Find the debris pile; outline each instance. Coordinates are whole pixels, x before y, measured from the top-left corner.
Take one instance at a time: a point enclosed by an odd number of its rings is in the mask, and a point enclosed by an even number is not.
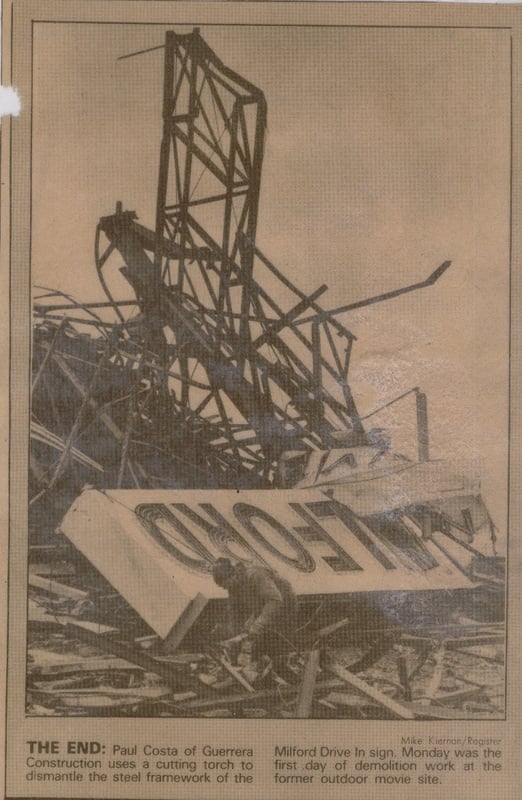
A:
[[[363,644],[353,639],[353,615],[308,633],[299,650],[290,650],[282,669],[270,663],[242,666],[233,662],[226,650],[206,645],[200,651],[163,654],[161,640],[133,618],[129,608],[121,618],[122,629],[100,622],[99,599],[70,586],[32,574],[30,579],[27,711],[30,715],[93,716],[269,717],[273,718],[496,719],[503,717],[504,667],[504,632],[502,622],[483,623],[461,618],[450,624],[425,625],[414,632],[399,626],[378,631]]]

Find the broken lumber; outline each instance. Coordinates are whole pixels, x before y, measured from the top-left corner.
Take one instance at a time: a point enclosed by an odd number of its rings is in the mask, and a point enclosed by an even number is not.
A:
[[[226,695],[222,695],[210,698],[203,698],[190,701],[182,706],[183,710],[200,712],[209,709],[240,704],[246,702],[251,703],[258,700],[284,699],[288,699],[296,695],[299,690],[298,686],[287,684],[289,685],[281,685],[276,688],[270,689],[259,690],[252,693],[245,693]],[[339,688],[343,683],[339,680],[332,678],[316,683],[316,692],[327,692],[333,689]]]
[[[76,577],[76,571],[74,565],[69,562],[59,560],[56,558],[51,562],[47,562],[41,561],[29,563],[29,575],[34,575],[50,579],[55,577],[64,578]]]
[[[320,650],[316,648],[309,652],[304,671],[297,702],[295,717],[301,719],[308,718],[311,712],[316,681],[319,668],[320,654]]]
[[[355,673],[364,671],[370,667],[376,662],[389,650],[391,645],[389,637],[383,635],[379,637],[369,649],[356,661],[350,664],[349,667],[350,672]]]
[[[353,674],[346,668],[339,664],[334,663],[329,665],[329,669],[346,683],[383,707],[395,718],[404,719],[414,719],[414,714],[404,705],[389,697],[374,687],[368,684],[357,676]]]
[[[449,705],[484,695],[487,690],[487,686],[476,686],[472,687],[468,686],[468,687],[436,695],[433,699],[437,705]]]
[[[434,653],[434,668],[430,680],[423,697],[419,701],[419,705],[429,705],[438,691],[442,678],[446,654],[446,650],[444,644],[441,644]]]
[[[49,611],[44,607],[29,597],[28,602],[27,620],[29,625],[36,626],[44,626],[58,629],[64,626],[67,620],[73,620],[74,618],[70,616],[55,614]]]
[[[428,624],[411,629],[409,633],[404,633],[401,638],[408,638],[409,636],[441,640],[441,639],[454,638],[463,635],[471,635],[477,633],[483,634],[498,633],[504,631],[504,623],[490,623],[478,622],[462,617],[462,621],[440,624]]]
[[[63,689],[69,689],[73,688],[78,689],[92,687],[93,681],[93,677],[88,674],[73,675],[67,678],[63,678],[56,680],[47,680],[43,681],[37,680],[33,680],[34,676],[32,673],[30,676],[30,682],[28,686],[28,690],[34,693],[38,690],[49,691]]]
[[[48,690],[42,689],[36,690],[32,690],[32,694],[44,694],[57,697],[82,695],[89,696],[104,695],[124,698],[133,697],[139,695],[144,698],[151,699],[156,699],[160,697],[171,696],[171,691],[164,687],[145,687],[119,688],[98,687],[94,688],[86,688],[77,690],[73,689]]]
[[[454,648],[453,652],[468,656],[472,656],[476,658],[481,659],[488,662],[498,664],[505,664],[505,659],[501,656],[491,656],[481,653],[477,653],[472,650],[468,649],[462,649]]]
[[[453,649],[461,647],[479,646],[493,644],[503,644],[505,640],[505,636],[504,633],[494,633],[490,634],[478,634],[474,636],[466,637],[461,637],[445,640],[446,647],[449,649]]]
[[[316,638],[324,638],[336,632],[351,622],[353,623],[353,617],[347,617],[333,623],[323,627],[316,632]]]
[[[501,588],[505,588],[505,580],[491,575],[488,575],[478,571],[473,571],[473,578],[483,582],[486,584],[491,584],[497,587]]]
[[[126,660],[119,658],[86,658],[81,661],[74,660],[69,663],[57,664],[53,664],[42,667],[35,667],[33,671],[38,672],[38,678],[47,676],[64,675],[79,672],[90,672],[122,670],[127,671],[143,671],[143,667],[130,663]]]
[[[69,689],[52,691],[38,690],[30,690],[32,696],[55,707],[101,709],[113,707],[132,707],[148,703],[161,701],[171,696],[170,690],[164,687],[141,687],[126,689],[117,689],[100,687],[93,689]]]
[[[136,645],[131,645],[115,637],[120,633],[117,629],[106,626],[98,626],[92,623],[76,622],[67,624],[66,629],[69,633],[86,642],[103,650],[140,666],[145,670],[159,675],[170,686],[179,685],[180,679],[179,664],[173,663],[166,660],[158,660]],[[100,633],[96,632],[98,627],[104,629]]]
[[[330,708],[336,711],[338,706],[353,709],[372,706],[373,707],[377,707],[376,702],[369,703],[367,698],[362,697],[359,693],[342,691],[336,691],[327,695],[323,702],[327,702]]]
[[[253,693],[255,691],[251,684],[244,677],[241,673],[240,669],[231,664],[231,662],[224,656],[216,656],[216,659],[221,665],[238,683],[249,692]]]
[[[46,578],[35,574],[30,573],[28,579],[29,586],[36,589],[44,591],[47,593],[76,600],[83,600],[88,598],[88,592],[60,583],[53,579]]]
[[[197,697],[197,693],[193,691],[186,691],[184,692],[179,692],[171,694],[171,702],[176,703],[182,702],[193,699]]]
[[[448,708],[440,706],[430,705],[431,706],[421,705],[416,702],[404,702],[404,706],[413,714],[413,718],[421,719],[460,720],[488,720],[502,719],[503,715],[480,712],[468,712],[458,709]]]
[[[491,644],[500,644],[504,642],[505,636],[503,632],[482,633],[478,632],[476,634],[451,637],[446,638],[438,636],[438,637],[417,636],[409,634],[403,634],[401,637],[401,643],[410,645],[415,647],[421,645],[429,645],[436,638],[442,638],[447,649],[454,649],[458,648]]]
[[[412,701],[412,692],[410,679],[408,669],[407,658],[403,655],[399,655],[397,663],[398,669],[399,679],[404,691],[404,698],[408,701]]]

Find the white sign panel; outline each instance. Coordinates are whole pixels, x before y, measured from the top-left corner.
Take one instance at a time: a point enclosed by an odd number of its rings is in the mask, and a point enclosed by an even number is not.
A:
[[[289,580],[298,595],[345,594],[368,591],[446,589],[468,587],[470,582],[433,542],[423,540],[412,525],[398,521],[391,537],[374,525],[371,529],[345,505],[315,490],[256,490],[243,492],[192,490],[122,490],[102,492],[88,489],[79,497],[63,520],[61,530],[160,636],[166,637],[177,619],[198,593],[208,600],[226,597],[226,593],[214,583],[210,570],[216,557],[227,556],[233,560],[254,561],[267,565]]]

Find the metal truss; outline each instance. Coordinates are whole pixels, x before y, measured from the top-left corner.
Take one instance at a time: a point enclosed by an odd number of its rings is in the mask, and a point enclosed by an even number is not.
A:
[[[277,461],[283,451],[321,449],[332,446],[336,430],[345,431],[345,440],[359,445],[367,440],[347,379],[354,336],[338,320],[336,314],[433,283],[449,264],[443,264],[427,281],[329,312],[317,303],[327,287],[323,284],[308,296],[289,280],[255,245],[267,111],[263,92],[221,62],[196,30],[188,34],[167,33],[164,50],[163,132],[161,144],[155,231],[148,229],[118,203],[115,214],[101,218],[96,230],[95,255],[97,272],[108,302],[81,305],[68,298],[38,298],[34,355],[35,393],[33,400],[34,421],[62,440],[65,450],[37,480],[36,498],[58,482],[67,464],[81,470],[88,469],[74,451],[103,466],[106,486],[270,486],[275,482]],[[111,290],[115,275],[123,275],[132,289],[133,299],[120,301]],[[107,442],[107,433],[112,444],[103,455],[99,442]],[[55,395],[62,384],[64,393],[58,404]],[[65,386],[76,402],[67,404]]]

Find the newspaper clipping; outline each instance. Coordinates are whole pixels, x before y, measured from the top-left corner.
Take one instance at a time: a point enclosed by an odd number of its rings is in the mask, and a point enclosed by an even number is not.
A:
[[[95,800],[304,800],[308,798],[516,798],[521,776],[517,731],[518,575],[517,402],[520,173],[518,149],[522,30],[519,6],[378,3],[11,0],[3,8],[3,79],[21,108],[2,123],[3,403],[5,466],[6,701],[5,716],[5,798],[91,798]]]

